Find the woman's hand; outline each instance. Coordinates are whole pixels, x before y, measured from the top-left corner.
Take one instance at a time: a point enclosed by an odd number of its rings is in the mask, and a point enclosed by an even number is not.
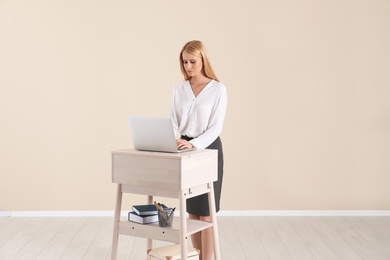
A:
[[[182,139],[178,139],[177,141],[176,139],[176,144],[179,149],[191,148],[195,147],[190,142]]]

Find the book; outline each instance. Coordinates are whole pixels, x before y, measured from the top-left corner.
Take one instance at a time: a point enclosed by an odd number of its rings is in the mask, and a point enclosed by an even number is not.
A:
[[[134,205],[132,208],[133,211],[140,216],[151,215],[158,214],[158,212],[156,206],[152,204],[148,204],[144,205]],[[163,204],[161,204],[161,207],[164,209],[168,208]]]
[[[158,222],[158,216],[157,214],[153,215],[143,215],[141,216],[132,211],[128,213],[128,220],[134,222],[141,224],[146,224],[156,222]]]

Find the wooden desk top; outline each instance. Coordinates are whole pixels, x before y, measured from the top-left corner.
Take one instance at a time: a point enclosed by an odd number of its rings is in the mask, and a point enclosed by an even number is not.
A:
[[[176,153],[162,152],[144,151],[140,151],[133,149],[122,149],[124,150],[120,150],[112,151],[112,154],[119,155],[129,155],[133,156],[152,157],[157,158],[178,159],[182,159],[182,158],[194,156],[199,155],[204,155],[208,153],[215,153],[216,151],[217,150],[207,149],[198,149],[185,152]]]

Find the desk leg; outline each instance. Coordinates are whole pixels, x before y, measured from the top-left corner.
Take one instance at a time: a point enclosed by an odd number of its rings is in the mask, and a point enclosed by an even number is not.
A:
[[[118,240],[119,236],[118,229],[120,218],[122,201],[122,197],[121,184],[118,184],[117,191],[116,203],[114,215],[114,219],[113,238],[111,252],[111,260],[115,260],[117,258]]]
[[[214,255],[216,260],[221,260],[221,255],[220,250],[219,239],[217,222],[216,209],[215,202],[214,187],[213,183],[210,183],[210,191],[208,194],[209,209],[210,213],[211,220],[213,224],[213,230],[214,250]]]
[[[152,243],[153,242],[152,239],[147,239],[147,254],[151,251],[153,246]],[[147,203],[150,204],[154,204],[153,197],[154,196],[150,196],[149,194]]]
[[[187,259],[188,248],[187,247],[188,240],[187,239],[187,230],[186,203],[186,196],[184,191],[181,191],[180,198],[180,222],[181,220],[180,234],[181,254],[181,258],[179,259]]]

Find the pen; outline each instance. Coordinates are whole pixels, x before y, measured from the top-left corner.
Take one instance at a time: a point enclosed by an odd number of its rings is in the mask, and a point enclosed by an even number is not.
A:
[[[166,222],[167,220],[167,216],[163,209],[162,208],[159,202],[158,204],[155,200],[154,203],[157,209],[160,213],[160,214],[163,218]]]

